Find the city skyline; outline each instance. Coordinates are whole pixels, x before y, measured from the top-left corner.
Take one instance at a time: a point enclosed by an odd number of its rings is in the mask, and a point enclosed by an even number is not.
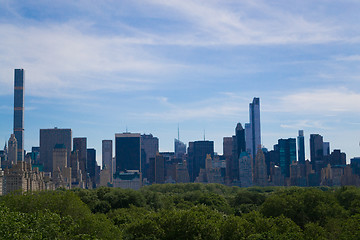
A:
[[[340,149],[347,154],[347,159],[360,156],[360,110],[356,104],[360,101],[359,72],[359,31],[357,27],[359,3],[348,1],[340,3],[303,1],[291,4],[281,0],[278,5],[260,1],[227,2],[213,1],[202,2],[188,1],[154,1],[135,1],[92,3],[61,1],[54,1],[50,7],[46,2],[28,3],[24,1],[2,1],[0,8],[0,52],[2,56],[0,67],[0,141],[7,142],[13,129],[13,70],[21,67],[26,70],[25,123],[25,150],[30,151],[32,146],[39,146],[39,129],[57,128],[71,128],[75,137],[88,137],[88,147],[97,149],[97,160],[101,163],[101,144],[103,139],[114,139],[114,134],[127,131],[151,134],[159,138],[160,151],[173,151],[173,140],[177,135],[177,126],[180,125],[181,141],[186,143],[203,139],[204,129],[208,140],[214,141],[215,152],[222,153],[222,138],[232,136],[234,128],[239,121],[243,125],[248,122],[248,105],[253,97],[261,98],[261,133],[263,145],[269,149],[281,138],[296,138],[299,129],[304,130],[306,159],[310,157],[309,134],[321,134],[332,149]],[[340,7],[345,11],[337,12]]]

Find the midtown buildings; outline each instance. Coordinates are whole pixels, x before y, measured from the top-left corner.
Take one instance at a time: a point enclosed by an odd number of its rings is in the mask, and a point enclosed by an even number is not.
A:
[[[40,129],[40,162],[43,166],[44,171],[47,172],[53,172],[53,151],[56,145],[58,144],[62,144],[65,146],[67,155],[67,160],[71,159],[70,158],[71,149],[72,143],[72,133],[71,129],[64,129],[54,128],[52,129]],[[70,165],[69,163],[68,161],[68,165]]]
[[[255,97],[249,105],[249,116],[250,122],[243,125],[237,122],[233,136],[223,138],[223,155],[214,153],[214,141],[190,141],[186,150],[186,144],[180,141],[179,136],[174,141],[174,152],[159,152],[159,139],[151,134],[125,133],[115,135],[115,139],[102,140],[102,152],[98,157],[95,148],[87,148],[87,137],[77,137],[72,140],[72,129],[40,129],[40,147],[32,147],[32,152],[27,153],[25,159],[23,145],[24,113],[23,70],[17,68],[15,72],[14,95],[14,132],[5,146],[0,152],[1,164],[4,171],[0,171],[0,178],[5,194],[14,190],[29,191],[53,189],[60,187],[69,188],[92,188],[100,186],[108,186],[137,189],[146,184],[178,183],[183,182],[218,183],[242,187],[255,186],[306,186],[360,184],[360,165],[358,159],[352,159],[351,165],[346,165],[346,154],[337,149],[330,151],[330,142],[324,142],[321,134],[310,134],[310,161],[305,158],[305,140],[304,131],[300,129],[297,138],[280,139],[271,151],[261,146],[260,99]],[[102,155],[102,169],[101,172],[96,159]],[[113,141],[115,147],[113,151]]]

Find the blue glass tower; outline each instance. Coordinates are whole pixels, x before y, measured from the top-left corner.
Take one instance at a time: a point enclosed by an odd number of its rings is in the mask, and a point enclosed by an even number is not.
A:
[[[24,69],[15,69],[14,74],[14,131],[15,137],[17,141],[17,160],[20,161],[24,161]]]
[[[304,132],[303,130],[299,130],[299,134],[297,139],[298,143],[298,160],[300,164],[305,164],[305,151],[304,136]]]

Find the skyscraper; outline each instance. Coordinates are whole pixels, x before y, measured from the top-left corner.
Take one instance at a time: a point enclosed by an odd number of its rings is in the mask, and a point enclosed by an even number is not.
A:
[[[258,149],[261,149],[261,138],[260,117],[260,99],[258,98],[254,98],[252,103],[249,104],[249,113],[250,121],[249,125],[245,124],[246,142],[246,147],[249,152],[250,150],[250,153],[254,160]]]
[[[323,154],[324,153],[323,149],[324,145],[323,142],[323,138],[321,135],[317,134],[311,134],[310,137],[310,156],[311,162],[316,173],[320,173],[321,169],[321,168],[325,167],[324,163]]]
[[[304,132],[303,130],[299,130],[299,134],[297,138],[298,150],[298,160],[300,164],[305,164],[305,151],[304,136]]]
[[[238,180],[239,178],[239,160],[240,154],[246,150],[245,135],[245,131],[242,126],[241,123],[237,123],[235,130],[235,134],[232,138],[233,147],[232,148],[232,160],[230,164],[231,168],[230,173],[230,179],[234,180]]]
[[[73,150],[78,152],[79,167],[82,173],[83,181],[87,180],[86,179],[87,173],[87,164],[88,166],[87,159],[87,138],[83,137],[73,138]]]
[[[113,156],[112,140],[103,140],[102,143],[102,168],[104,169],[108,169],[110,174],[109,173],[110,177],[109,181],[112,182],[112,175],[113,169],[112,158]]]
[[[56,144],[64,144],[66,148],[67,154],[67,166],[70,166],[70,157],[72,141],[72,133],[71,129],[61,129],[55,128],[53,129],[40,129],[40,163],[43,164],[45,173],[46,172],[52,172],[53,170],[53,151]]]
[[[148,169],[150,161],[148,160],[151,158],[155,158],[156,155],[159,151],[159,139],[151,134],[142,134],[141,137],[141,168],[142,176],[144,177],[148,177],[147,174]]]
[[[14,74],[14,131],[15,137],[17,141],[17,160],[20,161],[24,161],[24,69],[15,69]]]
[[[96,150],[92,148],[91,149],[87,149],[87,172],[89,175],[93,185],[93,187],[96,187],[96,179],[97,181],[96,172],[97,165],[96,158]]]
[[[211,154],[210,155],[212,159],[214,156],[214,142],[212,141],[197,141],[193,142],[189,142],[188,153],[188,167],[190,179],[191,183],[192,182],[199,176],[200,168],[206,169],[205,168],[205,161],[207,157],[207,154]]]
[[[121,134],[115,134],[115,147],[116,169],[116,174],[123,172],[127,170],[136,170],[141,172],[141,135],[137,133],[123,133]]]
[[[282,173],[284,177],[290,177],[290,165],[296,162],[296,139],[294,138],[290,138],[286,139],[278,139],[279,156],[281,172]]]

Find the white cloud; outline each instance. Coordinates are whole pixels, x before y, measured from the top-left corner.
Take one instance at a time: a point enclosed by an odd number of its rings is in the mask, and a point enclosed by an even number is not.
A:
[[[237,119],[242,118],[247,121],[248,105],[246,101],[240,101],[242,98],[234,94],[227,93],[223,93],[219,96],[200,101],[194,101],[187,103],[177,103],[179,104],[172,103],[166,98],[156,98],[156,101],[164,107],[161,110],[151,109],[151,111],[140,113],[136,113],[132,114],[132,117],[159,121],[160,119],[164,121],[184,121],[188,120],[209,121],[221,119]]]
[[[355,92],[344,88],[340,88],[336,89],[324,89],[303,91],[298,93],[290,94],[280,98],[277,107],[265,109],[268,111],[292,112],[298,114],[335,114],[347,112],[356,113],[360,113],[359,103],[360,101],[360,93]]]
[[[0,55],[5,57],[0,60],[1,65],[0,72],[6,78],[0,78],[0,83],[9,88],[12,84],[12,72],[14,68],[25,68],[27,81],[31,81],[27,89],[32,94],[50,96],[60,94],[63,89],[94,90],[103,89],[123,91],[132,90],[142,90],[150,87],[155,81],[159,82],[162,79],[153,77],[184,67],[164,60],[153,54],[148,53],[138,44],[144,44],[141,39],[137,39],[118,37],[105,37],[82,33],[76,28],[82,28],[76,24],[49,25],[42,27],[22,27],[6,24],[0,24]]]
[[[170,1],[162,0],[149,0],[149,2],[166,8],[173,12],[175,16],[180,17],[184,23],[188,22],[190,31],[178,37],[173,44],[196,45],[210,45],[214,44],[237,45],[272,44],[310,44],[323,43],[344,40],[339,32],[340,26],[336,26],[334,22],[319,18],[309,20],[306,16],[287,11],[280,7],[273,7],[262,1],[243,1],[230,4],[228,1],[203,1],[181,0]]]

